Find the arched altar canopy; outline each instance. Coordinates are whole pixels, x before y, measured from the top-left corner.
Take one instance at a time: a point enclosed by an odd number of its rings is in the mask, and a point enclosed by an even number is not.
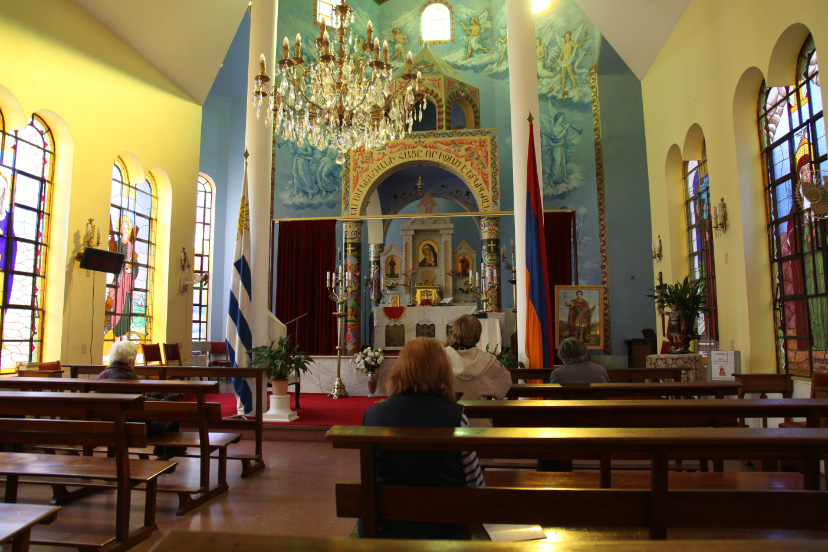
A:
[[[342,214],[357,216],[365,213],[365,208],[372,193],[387,177],[402,168],[415,165],[432,165],[443,168],[460,178],[471,191],[480,211],[495,212],[500,210],[500,195],[497,129],[477,129],[473,130],[438,131],[413,133],[406,138],[392,141],[381,148],[373,150],[355,150],[348,155],[343,173],[343,191]]]

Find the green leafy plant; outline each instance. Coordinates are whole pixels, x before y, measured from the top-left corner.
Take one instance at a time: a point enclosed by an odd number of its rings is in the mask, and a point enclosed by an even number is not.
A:
[[[500,363],[502,365],[507,369],[525,369],[525,364],[517,359],[517,356],[512,353],[510,348],[503,349],[497,348],[493,351],[489,351],[489,346],[487,345],[486,351],[494,355]]]
[[[706,283],[701,280],[691,281],[688,275],[683,281],[672,284],[664,284],[654,289],[654,293],[647,296],[654,299],[659,309],[672,309],[686,316],[698,317],[700,313],[708,308],[707,304]]]
[[[289,336],[279,338],[278,342],[271,342],[270,345],[265,345],[253,348],[248,351],[252,366],[268,368],[264,375],[273,379],[287,379],[293,370],[297,370],[303,373],[308,371],[308,365],[312,362],[311,357],[306,353],[298,350],[298,345],[293,344]]]

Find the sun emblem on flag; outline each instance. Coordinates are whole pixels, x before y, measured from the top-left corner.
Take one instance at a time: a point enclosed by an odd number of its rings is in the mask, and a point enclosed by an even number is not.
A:
[[[241,199],[240,206],[238,223],[237,236],[237,241],[242,235],[243,231],[249,230],[249,207],[246,196],[244,194]]]

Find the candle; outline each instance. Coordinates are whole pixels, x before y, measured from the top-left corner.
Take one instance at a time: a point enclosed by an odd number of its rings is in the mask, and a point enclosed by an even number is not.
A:
[[[366,39],[366,44],[370,45],[372,43],[373,39],[373,29],[371,20],[369,20],[367,24]]]
[[[289,42],[288,37],[285,36],[283,41],[282,50],[283,59],[288,59],[289,55]]]
[[[406,72],[410,75],[413,71],[413,66],[412,53],[410,50],[407,55],[406,62]]]
[[[479,287],[480,280],[479,279],[479,273],[475,273],[475,287]]]
[[[374,55],[374,61],[379,61],[380,47],[379,42],[379,38],[375,38],[374,41],[374,45],[373,49]]]
[[[506,244],[502,245],[502,257],[505,261],[506,257],[506,249],[505,245]]]
[[[329,289],[331,286],[331,273],[332,272],[328,271],[326,273],[326,285]]]
[[[383,41],[383,59],[384,63],[388,64],[388,45],[387,41]]]
[[[265,74],[266,70],[266,64],[265,55],[262,53],[260,56],[260,74]]]
[[[511,252],[514,253],[515,248],[514,247],[514,240],[512,239],[510,239]]]
[[[297,33],[295,43],[295,57],[300,58],[301,56],[301,37],[299,33]]]
[[[323,38],[322,42],[323,46],[323,55],[329,55],[329,36],[327,30],[323,32]]]
[[[381,280],[381,287],[384,288],[386,287],[386,281],[385,277],[382,277]]]

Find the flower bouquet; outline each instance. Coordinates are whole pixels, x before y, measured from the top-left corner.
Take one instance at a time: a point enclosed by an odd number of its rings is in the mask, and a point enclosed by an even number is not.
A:
[[[353,356],[353,361],[356,366],[354,370],[365,373],[376,373],[378,370],[384,359],[384,351],[381,349],[378,350],[367,347]]]

